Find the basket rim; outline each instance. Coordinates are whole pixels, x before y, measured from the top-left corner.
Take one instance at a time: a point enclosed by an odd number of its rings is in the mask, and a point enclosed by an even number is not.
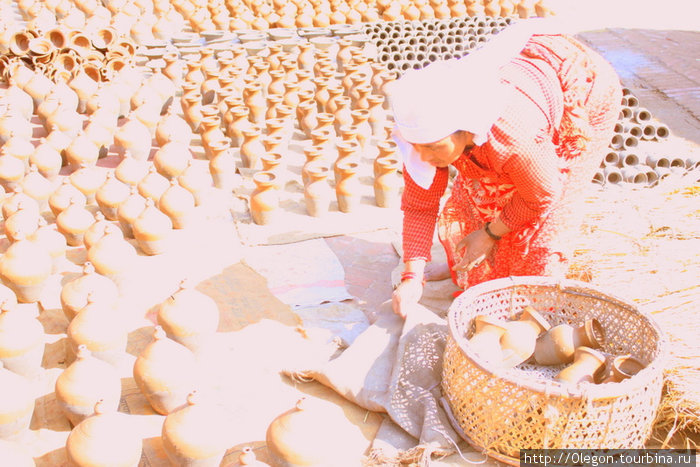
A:
[[[513,384],[547,396],[578,397],[589,401],[616,398],[629,393],[638,387],[647,385],[649,379],[663,373],[663,365],[667,358],[667,339],[658,324],[649,313],[639,310],[637,306],[622,298],[589,283],[568,279],[560,279],[543,276],[508,276],[508,277],[491,280],[470,287],[455,299],[448,310],[447,321],[450,338],[454,340],[464,357],[484,372]],[[457,324],[457,308],[464,302],[468,302],[485,293],[512,288],[516,286],[556,287],[561,293],[571,293],[600,299],[621,307],[644,318],[657,337],[657,350],[655,358],[641,371],[633,377],[614,384],[604,384],[582,383],[575,387],[551,380],[533,381],[516,378],[517,374],[507,369],[494,368],[487,364],[466,345],[467,338],[459,335]]]

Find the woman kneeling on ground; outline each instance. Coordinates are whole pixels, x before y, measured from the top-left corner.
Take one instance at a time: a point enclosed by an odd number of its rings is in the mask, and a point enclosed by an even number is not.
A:
[[[422,296],[424,280],[437,280],[449,277],[462,289],[488,280],[510,276],[537,275],[563,275],[568,265],[572,235],[578,235],[585,196],[611,138],[620,111],[621,87],[617,73],[602,57],[569,35],[532,33],[547,24],[538,19],[519,22],[498,34],[485,46],[460,59],[434,63],[421,70],[411,71],[395,82],[389,92],[395,119],[394,138],[403,157],[405,188],[402,199],[404,271],[392,298],[394,311],[402,316]],[[448,265],[428,264],[436,222],[440,241],[446,250]],[[441,200],[448,184],[450,164],[457,170],[450,195],[441,210]]]

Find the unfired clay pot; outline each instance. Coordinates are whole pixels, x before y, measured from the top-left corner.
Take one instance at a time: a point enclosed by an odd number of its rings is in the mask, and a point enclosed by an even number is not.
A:
[[[508,321],[503,324],[506,330],[500,341],[503,354],[503,366],[506,368],[511,368],[529,359],[533,354],[535,349],[537,337],[543,332],[548,330],[550,326],[542,315],[541,315],[530,306],[526,306],[523,311],[520,317],[517,321]]]
[[[88,294],[87,303],[74,317],[67,328],[68,343],[67,352],[69,357],[76,356],[80,346],[84,344],[93,356],[114,366],[119,367],[124,360],[128,334],[122,318],[118,313],[113,302],[109,303],[98,301]]]
[[[117,287],[112,280],[97,273],[93,265],[88,261],[83,266],[82,275],[68,282],[62,287],[60,297],[61,305],[65,315],[69,321],[73,319],[78,312],[88,304],[88,296],[94,301],[109,304],[115,303],[119,297],[119,292]]]
[[[125,201],[130,196],[130,190],[128,185],[118,180],[113,172],[109,172],[104,182],[100,187],[95,194],[95,200],[106,219],[113,221],[118,220],[117,212],[119,205]]]
[[[154,333],[154,339],[141,353],[136,360],[133,370],[133,376],[139,388],[156,412],[166,415],[186,403],[187,395],[195,389],[195,358],[193,353],[182,345],[168,338],[161,326],[156,326]]]
[[[56,219],[56,224],[60,233],[65,236],[67,244],[71,246],[79,246],[83,245],[83,237],[88,228],[94,223],[94,217],[85,207],[73,201],[66,209],[59,213]]]
[[[304,168],[308,177],[308,182],[304,189],[304,196],[306,209],[309,214],[314,217],[322,217],[327,214],[333,197],[333,192],[327,180],[330,170],[319,162],[305,165]]]
[[[481,315],[474,318],[475,332],[468,341],[470,348],[483,359],[495,366],[500,366],[503,358],[500,343],[501,336],[506,332],[503,321],[487,316]]]
[[[133,221],[132,228],[134,237],[137,241],[139,246],[146,254],[151,255],[160,254],[168,250],[171,241],[171,237],[173,226],[172,222],[168,216],[156,208],[153,199],[146,199],[145,208],[137,218]]]
[[[605,334],[603,329],[599,321],[595,319],[587,319],[583,325],[576,327],[566,324],[561,324],[553,327],[538,338],[534,354],[535,361],[541,365],[553,365],[572,362],[574,357],[575,348],[582,346],[593,348],[600,348],[604,342]]]
[[[34,243],[27,239],[14,242],[0,259],[0,276],[6,285],[12,288],[20,302],[31,303],[39,301],[46,284],[46,282],[52,271],[52,258],[48,251],[37,247]]]
[[[77,203],[78,205],[85,206],[87,202],[87,197],[71,183],[69,178],[64,178],[62,184],[51,195],[48,201],[49,207],[54,215],[57,216],[64,210],[73,203]]]
[[[99,241],[88,250],[87,258],[94,266],[97,272],[111,279],[118,285],[131,273],[137,259],[137,253],[135,248],[125,240],[121,230],[114,225],[110,232],[107,232]]]
[[[273,173],[261,171],[256,173],[252,178],[256,185],[256,189],[251,193],[250,200],[250,209],[253,219],[256,224],[263,225],[273,222],[279,208],[279,198],[277,182],[277,178]]]
[[[78,349],[76,360],[62,372],[56,380],[55,389],[55,395],[61,409],[74,427],[86,418],[94,414],[94,409],[97,402],[102,399],[105,408],[116,411],[118,407],[121,395],[121,377],[114,367],[96,358],[92,357],[90,351],[82,344]]]
[[[622,355],[614,358],[612,362],[610,374],[601,382],[604,383],[619,382],[632,377],[645,368],[646,366],[643,362],[630,355]]]
[[[596,350],[583,346],[576,348],[573,363],[562,370],[554,379],[568,385],[576,385],[582,382],[586,382],[593,383],[598,378],[605,367],[605,356]]]
[[[229,446],[227,421],[223,416],[220,409],[203,399],[195,390],[187,396],[187,404],[168,414],[163,424],[161,439],[167,455],[173,465],[195,465],[203,467],[219,467]]]
[[[158,203],[158,208],[170,218],[174,229],[183,229],[195,224],[197,219],[196,214],[197,214],[194,195],[180,185],[176,178],[170,179],[170,186],[161,196]]]
[[[44,330],[40,322],[32,316],[9,302],[0,303],[0,358],[5,368],[23,376],[31,378],[36,376],[40,372],[44,348]]]
[[[33,388],[26,379],[18,374],[3,367],[3,363],[0,361],[0,385],[3,389],[3,396],[0,400],[0,440],[12,437],[29,428],[35,405],[35,396]],[[9,462],[8,458],[2,457],[4,453],[0,448],[0,457],[5,462]],[[15,464],[5,464],[8,465],[17,465]],[[33,460],[31,465],[34,466]]]
[[[210,340],[217,330],[219,322],[219,309],[214,300],[194,288],[194,284],[187,280],[183,280],[178,291],[174,293],[160,305],[157,316],[158,322],[170,338],[195,352],[205,343]]]
[[[95,414],[85,419],[72,430],[66,441],[66,449],[69,465],[76,467],[84,467],[102,465],[108,465],[116,467],[138,467],[142,452],[142,439],[127,415],[107,408],[103,402],[98,402],[93,409]]]

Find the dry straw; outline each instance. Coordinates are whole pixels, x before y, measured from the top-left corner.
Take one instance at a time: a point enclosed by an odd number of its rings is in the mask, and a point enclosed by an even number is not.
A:
[[[696,169],[683,176],[672,176],[661,181],[656,187],[641,189],[602,189],[591,197],[580,235],[572,240],[577,244],[569,277],[592,282],[636,303],[639,309],[652,315],[665,334],[668,342],[669,356],[664,373],[665,378],[664,393],[655,425],[657,430],[657,443],[679,447],[692,446],[692,438],[700,434],[700,323],[697,313],[697,305],[700,300],[700,170]]]

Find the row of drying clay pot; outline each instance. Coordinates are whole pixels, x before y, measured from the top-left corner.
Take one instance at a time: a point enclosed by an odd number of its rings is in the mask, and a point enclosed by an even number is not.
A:
[[[504,321],[484,315],[474,318],[475,332],[468,341],[470,347],[478,355],[497,368],[512,368],[532,358],[537,365],[556,365],[569,364],[555,376],[555,380],[564,384],[575,385],[582,382],[597,383],[617,382],[634,375],[646,366],[630,355],[616,357],[609,368],[606,368],[606,356],[597,350],[605,343],[605,332],[598,320],[589,319],[579,326],[564,324],[551,326],[545,318],[530,306],[526,306],[517,320]]]
[[[388,69],[403,71],[414,68],[421,68],[437,60],[446,60],[452,58],[459,58],[489,39],[492,34],[496,34],[513,22],[513,18],[465,18],[446,20],[413,21],[408,23],[394,22],[369,25],[365,25],[365,31],[376,48],[378,61],[386,64]]]
[[[628,183],[638,185],[654,186],[661,180],[673,173],[681,174],[696,167],[700,162],[697,156],[684,158],[660,156],[651,143],[666,140],[670,134],[670,130],[666,125],[655,120],[649,110],[640,106],[637,97],[627,88],[623,87],[622,108],[616,124],[611,142],[599,169],[594,177],[594,182],[602,184],[611,184]]]
[[[117,413],[121,395],[121,379],[117,368],[126,352],[127,331],[115,306],[116,286],[107,278],[96,273],[87,265],[82,276],[66,283],[61,294],[62,309],[69,320],[67,350],[68,356],[76,358],[58,377],[55,384],[55,394],[58,405],[73,427],[66,444],[67,457],[73,466],[102,465],[109,459],[111,465],[137,465],[141,455],[141,439],[129,422],[129,415]],[[155,412],[166,416],[162,432],[163,447],[174,466],[196,462],[200,465],[218,465],[229,447],[227,438],[229,421],[207,396],[207,384],[199,370],[199,358],[211,351],[219,320],[219,311],[215,302],[184,280],[179,289],[158,306],[154,340],[141,351],[133,366],[133,377],[139,389]],[[26,378],[33,378],[41,368],[43,348],[43,329],[38,320],[24,311],[15,308],[5,301],[0,316],[0,375],[5,395],[0,408],[0,439],[10,438],[28,429],[34,407],[34,396]],[[304,449],[312,449],[313,443],[302,442],[305,436],[311,442],[313,431],[322,428],[303,421],[308,417],[328,422],[334,416],[299,405],[273,420],[268,429],[267,444],[276,465],[285,465],[294,456],[305,455]],[[239,465],[257,465],[248,450]],[[12,336],[23,335],[22,343]],[[197,388],[204,389],[200,396]],[[320,452],[332,452],[322,448]]]

